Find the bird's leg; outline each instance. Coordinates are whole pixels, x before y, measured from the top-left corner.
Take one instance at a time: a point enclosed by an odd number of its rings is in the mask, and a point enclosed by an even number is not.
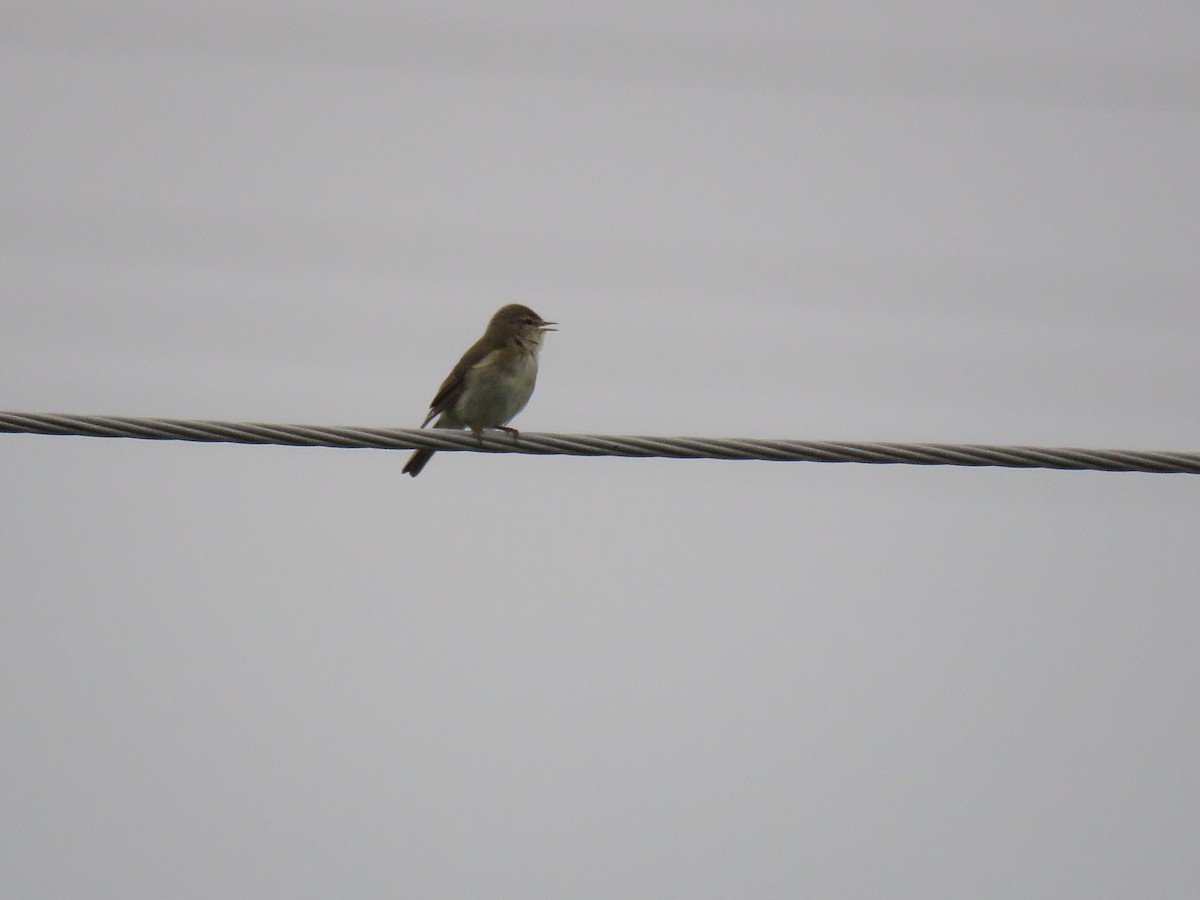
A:
[[[512,435],[515,444],[519,439],[519,430],[510,426],[501,425],[496,428]]]
[[[483,428],[482,427],[478,428],[472,428],[471,430],[474,435],[479,442],[482,447],[483,443]]]

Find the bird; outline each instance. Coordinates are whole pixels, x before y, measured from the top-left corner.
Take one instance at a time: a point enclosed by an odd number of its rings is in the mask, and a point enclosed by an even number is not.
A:
[[[484,428],[499,428],[519,438],[519,431],[507,425],[526,405],[534,390],[538,369],[538,356],[546,331],[556,331],[555,322],[548,322],[523,304],[510,304],[502,307],[493,315],[482,337],[468,349],[441,385],[430,404],[429,412],[420,428],[425,428],[436,415],[435,428],[469,429],[481,440]],[[418,448],[409,458],[401,471],[416,478],[436,451]]]

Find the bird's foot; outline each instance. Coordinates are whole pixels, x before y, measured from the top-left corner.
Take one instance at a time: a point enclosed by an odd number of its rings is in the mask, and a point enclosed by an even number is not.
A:
[[[519,430],[510,426],[497,426],[498,429],[510,434],[513,436],[514,443],[519,440]]]

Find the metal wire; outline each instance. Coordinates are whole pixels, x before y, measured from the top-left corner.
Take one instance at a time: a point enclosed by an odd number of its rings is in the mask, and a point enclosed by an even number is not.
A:
[[[1134,472],[1200,474],[1200,453],[924,443],[849,442],[521,433],[518,439],[501,431],[487,431],[480,440],[467,431],[289,425],[132,417],[86,416],[0,412],[0,433],[16,433],[345,448],[416,449],[559,455],[866,463],[887,464],[977,466]]]

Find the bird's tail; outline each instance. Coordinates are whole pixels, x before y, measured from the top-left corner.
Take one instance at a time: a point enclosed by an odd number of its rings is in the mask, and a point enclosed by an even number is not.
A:
[[[428,449],[419,449],[410,456],[401,472],[415,477],[422,471],[436,451]],[[441,412],[433,426],[435,428],[443,428],[458,429],[463,427],[452,410],[446,410]],[[421,427],[425,428],[434,414],[432,410]]]
[[[427,449],[421,449],[416,451],[411,455],[402,469],[402,473],[406,473],[415,478],[427,464],[433,455],[435,451]]]

